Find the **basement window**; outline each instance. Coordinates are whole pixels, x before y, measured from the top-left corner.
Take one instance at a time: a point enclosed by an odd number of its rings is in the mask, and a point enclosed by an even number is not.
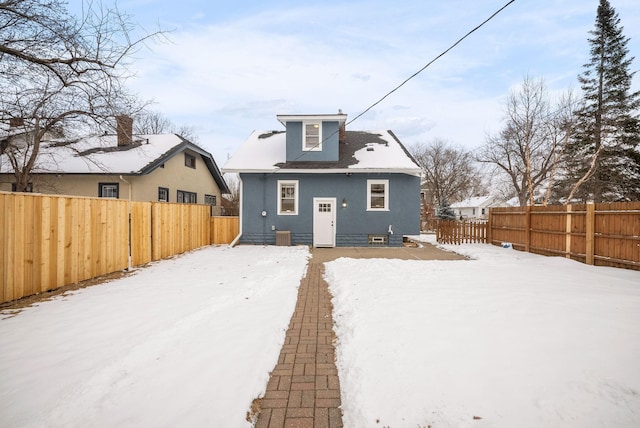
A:
[[[373,246],[383,246],[387,245],[387,235],[368,235],[368,245]]]

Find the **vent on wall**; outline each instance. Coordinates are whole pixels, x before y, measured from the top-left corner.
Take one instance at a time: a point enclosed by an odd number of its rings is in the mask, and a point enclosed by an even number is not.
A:
[[[290,246],[291,244],[291,232],[289,231],[276,231],[276,246]]]
[[[382,246],[387,245],[387,235],[368,235],[368,244],[372,246]]]

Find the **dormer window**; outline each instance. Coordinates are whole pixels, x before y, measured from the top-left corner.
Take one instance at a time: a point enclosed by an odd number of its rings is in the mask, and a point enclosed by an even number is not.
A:
[[[303,151],[322,151],[322,134],[321,130],[322,128],[320,122],[313,122],[309,123],[304,123],[303,147]]]

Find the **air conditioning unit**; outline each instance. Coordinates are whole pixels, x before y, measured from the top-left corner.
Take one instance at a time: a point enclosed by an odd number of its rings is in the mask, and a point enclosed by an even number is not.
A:
[[[291,244],[291,232],[289,231],[276,231],[276,246],[290,246]]]

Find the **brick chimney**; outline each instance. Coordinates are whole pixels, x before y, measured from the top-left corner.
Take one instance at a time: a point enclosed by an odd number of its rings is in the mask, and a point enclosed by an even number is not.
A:
[[[24,126],[24,119],[19,117],[11,117],[9,123],[10,128],[15,128],[19,127]]]
[[[126,146],[132,143],[133,124],[133,120],[131,117],[124,115],[120,115],[115,117],[116,121],[117,142],[118,146]]]
[[[339,143],[343,143],[346,142],[346,119],[345,122],[341,123],[339,126],[339,130],[338,139]],[[340,108],[338,114],[343,115],[345,115],[344,114]]]

